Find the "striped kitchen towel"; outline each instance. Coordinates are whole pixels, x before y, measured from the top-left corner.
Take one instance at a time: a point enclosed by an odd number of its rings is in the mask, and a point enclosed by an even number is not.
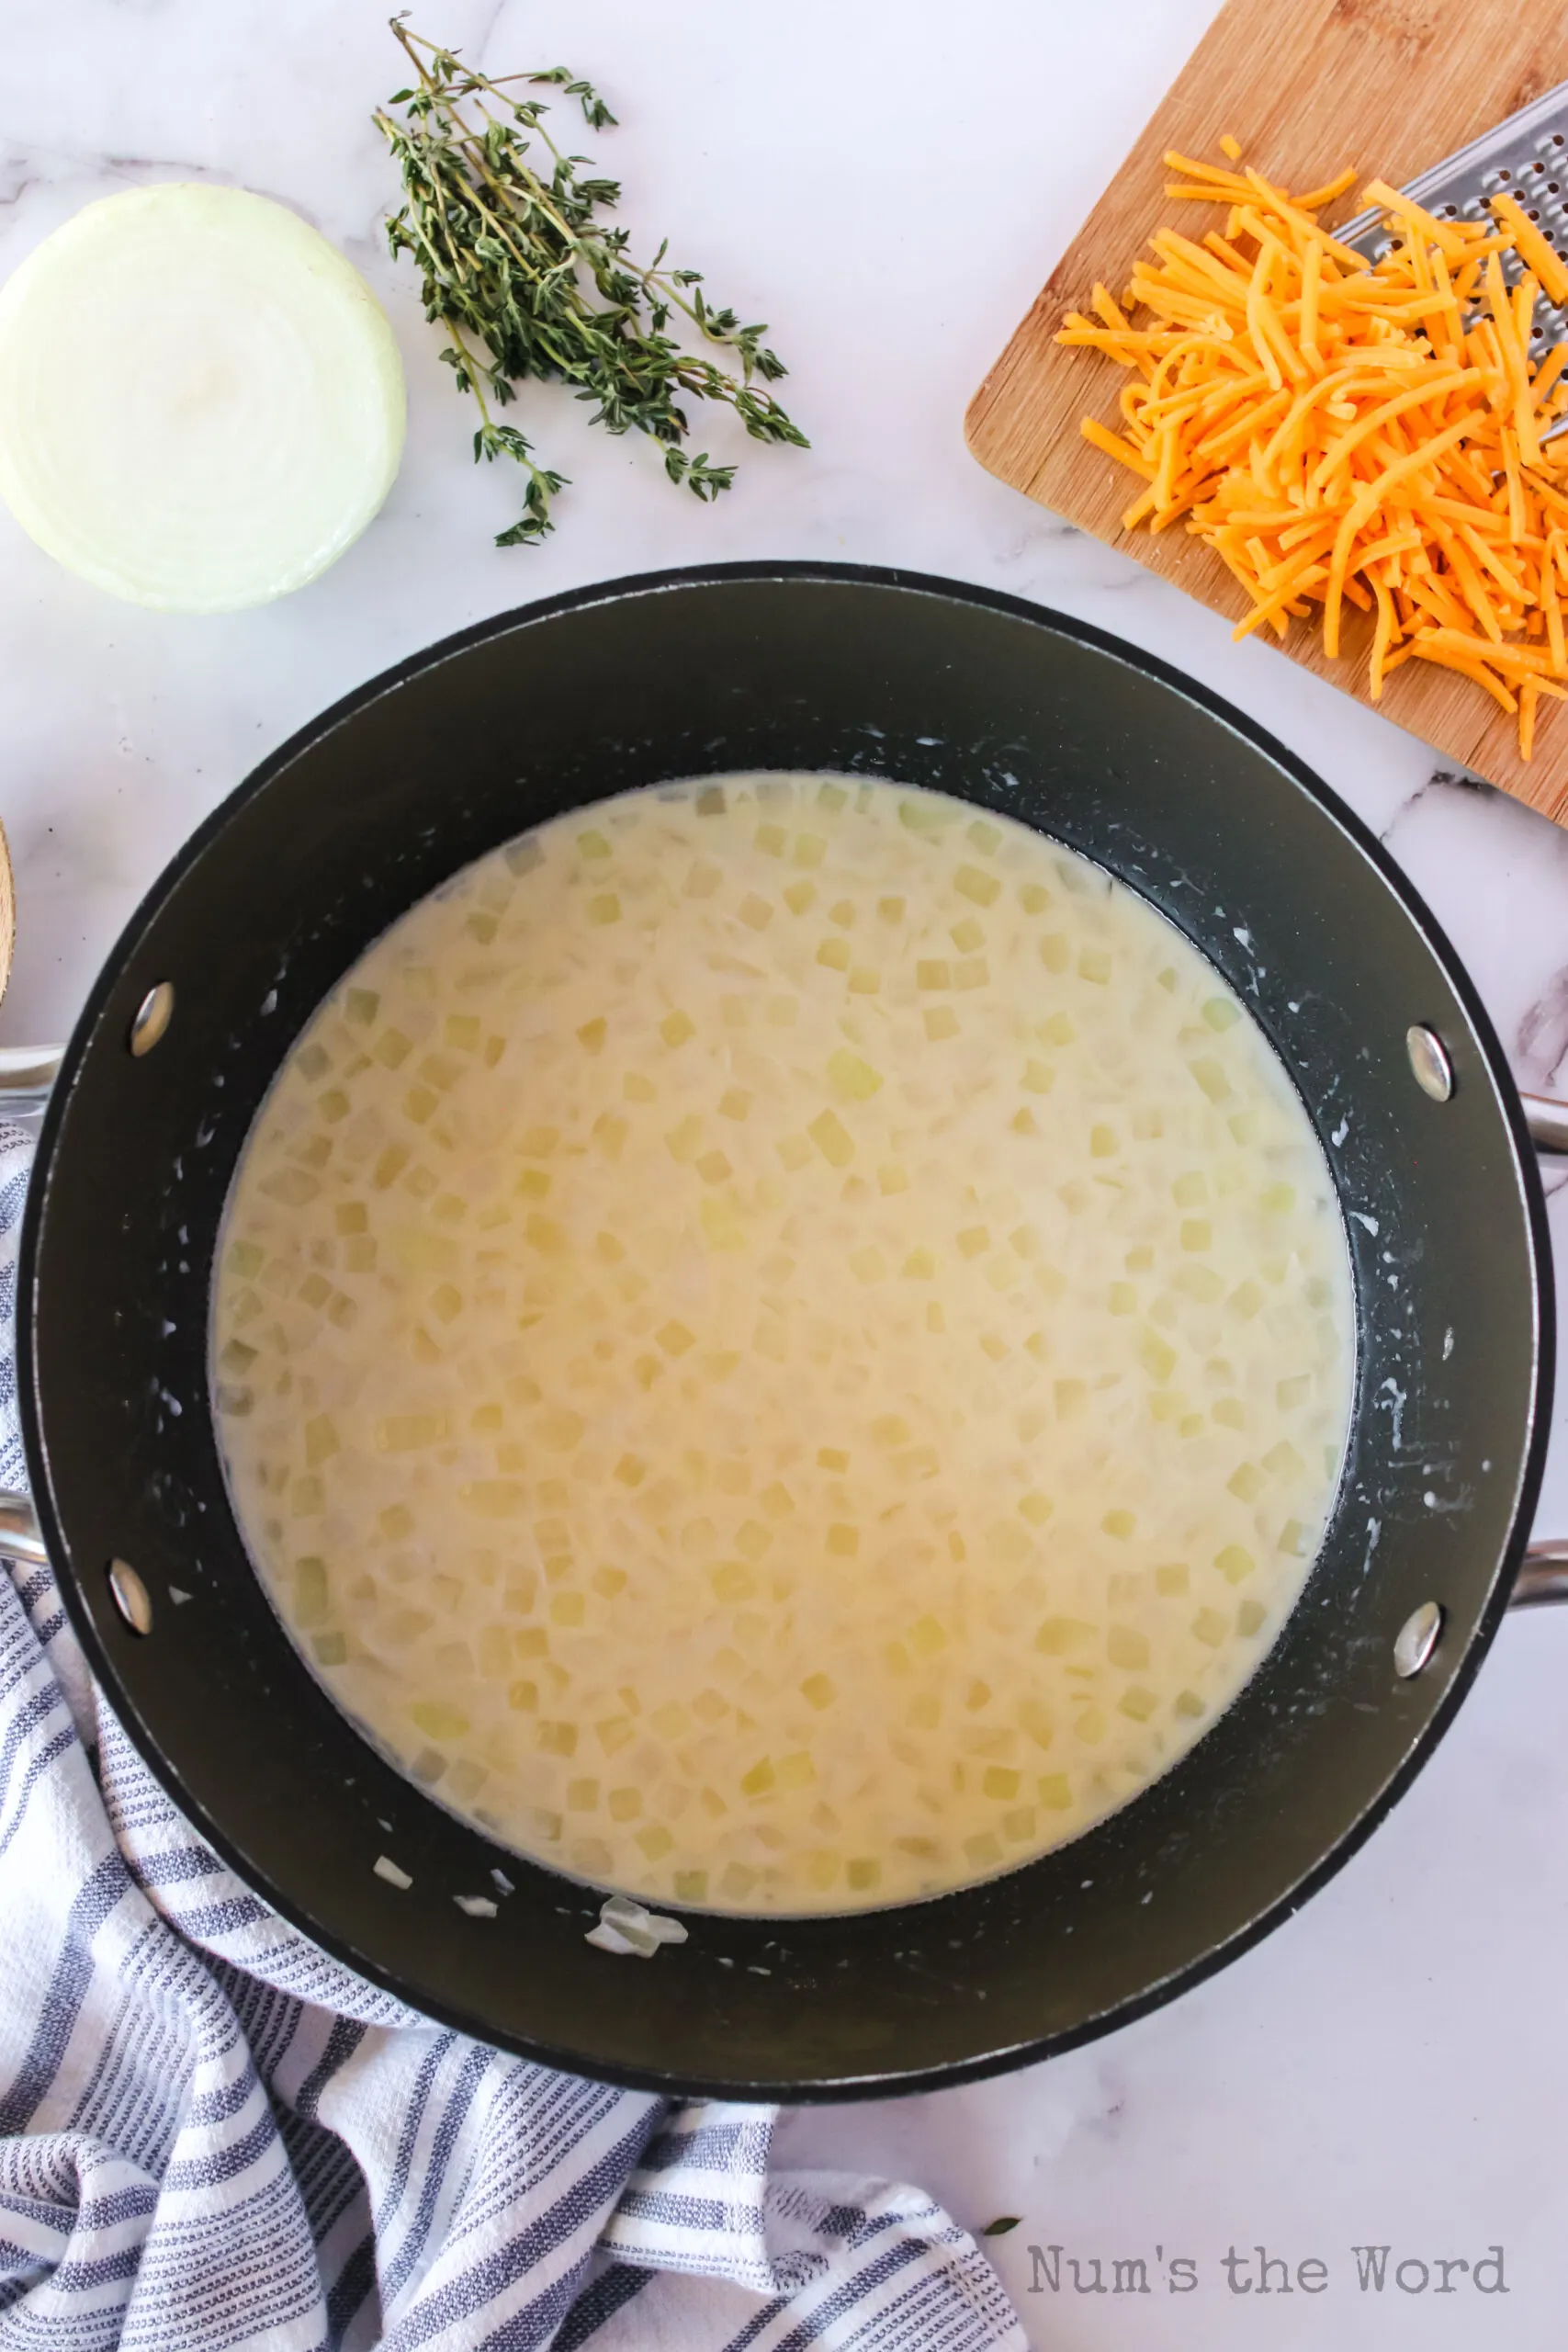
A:
[[[355,1976],[276,1917],[210,1852],[169,1804],[87,1677],[49,1573],[16,1566],[0,1596],[0,2352],[313,2352],[384,2346],[388,2352],[1024,2352],[1024,2336],[993,2272],[970,2238],[919,2190],[835,2176],[770,2172],[773,2109],[709,2103],[681,2106],[553,2073],[440,2029]],[[11,1349],[15,1244],[29,1149],[22,1130],[0,1126],[0,1487],[24,1484]]]

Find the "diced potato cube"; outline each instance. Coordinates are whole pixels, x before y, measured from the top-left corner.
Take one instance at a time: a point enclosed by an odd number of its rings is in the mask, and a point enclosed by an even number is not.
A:
[[[980,907],[993,906],[1002,888],[998,877],[969,865],[959,866],[953,876],[953,888]]]
[[[410,1718],[426,1736],[434,1741],[448,1742],[466,1736],[470,1729],[469,1718],[463,1711],[444,1701],[416,1701],[409,1709]]]
[[[928,1659],[935,1657],[947,1647],[949,1639],[947,1632],[934,1615],[927,1613],[910,1627],[907,1639],[912,1655],[919,1659]]]
[[[330,1613],[329,1580],[326,1562],[319,1556],[304,1556],[296,1561],[293,1584],[295,1622],[301,1630],[309,1630],[324,1625]]]
[[[883,1075],[857,1054],[846,1048],[840,1048],[829,1057],[827,1067],[829,1080],[847,1099],[868,1100],[880,1090],[884,1082]]]
[[[835,1113],[828,1109],[808,1124],[807,1131],[824,1159],[833,1167],[843,1168],[851,1164],[854,1156],[854,1145],[852,1137]]]
[[[1045,1655],[1063,1656],[1084,1650],[1095,1642],[1097,1630],[1091,1623],[1059,1615],[1047,1618],[1040,1625],[1035,1637],[1035,1647]]]

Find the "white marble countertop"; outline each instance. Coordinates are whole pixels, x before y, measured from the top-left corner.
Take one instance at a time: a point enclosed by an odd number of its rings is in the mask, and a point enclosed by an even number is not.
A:
[[[408,364],[412,431],[401,479],[371,534],[315,587],[262,612],[198,623],[114,604],[52,566],[0,512],[0,806],[18,872],[21,944],[0,1033],[11,1043],[62,1033],[130,910],[186,832],[267,749],[363,677],[479,616],[585,581],[677,563],[779,556],[897,563],[993,585],[1089,617],[1197,675],[1284,739],[1383,834],[1467,959],[1524,1082],[1568,1087],[1568,832],[1438,769],[1430,752],[1143,572],[1000,488],[965,454],[964,403],[1211,14],[1213,0],[807,0],[744,13],[724,1],[432,0],[418,22],[499,72],[564,58],[604,86],[624,126],[586,144],[626,183],[626,219],[705,266],[720,296],[771,320],[812,453],[743,451],[738,488],[711,511],[666,486],[647,445],[608,441],[555,392],[529,407],[544,451],[575,481],[543,550],[495,551],[488,538],[513,515],[513,482],[468,463],[468,421],[378,225],[391,183],[367,110],[400,78],[379,0],[69,0],[7,15],[0,156],[0,275],[82,202],[137,181],[211,175],[294,203],[367,270],[392,316]],[[1508,1623],[1452,1734],[1413,1792],[1327,1892],[1240,1963],[1156,2016],[1044,2068],[916,2101],[801,2113],[785,2129],[792,2151],[921,2180],[969,2223],[1023,2217],[993,2248],[1036,2344],[1085,2352],[1426,2346],[1535,2352],[1562,2344],[1568,2284],[1568,2008],[1558,1996],[1568,1884],[1568,1610]],[[1351,2247],[1372,2243],[1428,2262],[1505,2251],[1506,2293],[1479,2294],[1458,2269],[1450,2295],[1359,2289]],[[1150,2296],[1031,2291],[1030,2243],[1081,2259],[1148,2258]],[[1233,2293],[1220,2257],[1257,2249],[1328,2266],[1324,2292]],[[1568,1533],[1568,1431],[1561,1410],[1540,1526]],[[1169,2294],[1156,2250],[1198,2261],[1197,2290]],[[1568,758],[1568,722],[1547,722],[1545,758]],[[1568,1252],[1568,1184],[1558,1179],[1556,1240]]]

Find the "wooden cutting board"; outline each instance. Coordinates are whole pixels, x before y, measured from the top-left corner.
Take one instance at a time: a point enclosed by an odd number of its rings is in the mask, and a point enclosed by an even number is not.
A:
[[[1547,0],[1228,0],[971,403],[965,427],[972,451],[992,473],[1235,620],[1250,607],[1218,557],[1182,529],[1123,531],[1120,515],[1134,492],[1131,475],[1080,437],[1079,419],[1089,413],[1113,424],[1123,370],[1098,353],[1056,347],[1053,338],[1066,309],[1087,309],[1097,279],[1119,291],[1151,234],[1181,210],[1164,198],[1166,149],[1215,157],[1222,132],[1239,139],[1247,160],[1289,187],[1320,186],[1346,164],[1400,185],[1568,76],[1568,9]],[[1529,804],[1568,824],[1568,704],[1541,703],[1534,759],[1519,761],[1514,724],[1477,686],[1426,663],[1408,662],[1389,678],[1378,710]],[[1348,612],[1340,659],[1325,661],[1315,628],[1294,622],[1281,650],[1364,701],[1368,623]],[[1324,217],[1331,223],[1356,209],[1355,191]]]

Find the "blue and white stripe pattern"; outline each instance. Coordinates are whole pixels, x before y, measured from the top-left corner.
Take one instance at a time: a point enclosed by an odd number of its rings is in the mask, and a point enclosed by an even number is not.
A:
[[[558,2075],[440,2030],[338,1965],[280,1921],[221,1865],[170,1805],[88,1679],[47,1571],[0,1573],[0,2352],[1025,2352],[1023,2333],[976,2244],[920,2191],[836,2176],[771,2174],[773,2109],[666,2102]],[[27,1136],[0,1126],[0,1486],[24,1484],[11,1351],[15,1237],[28,1172]]]

